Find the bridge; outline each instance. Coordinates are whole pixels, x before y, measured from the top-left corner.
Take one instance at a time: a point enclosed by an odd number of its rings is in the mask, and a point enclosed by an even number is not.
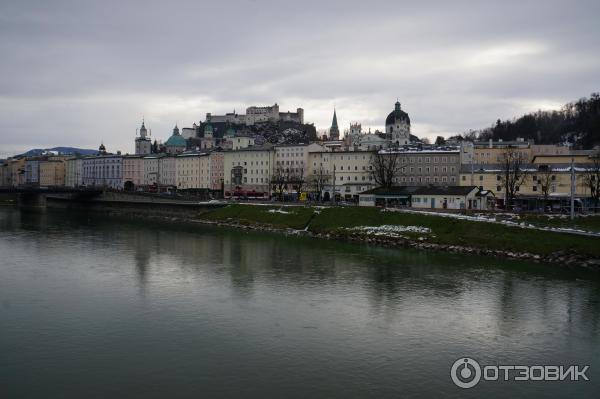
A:
[[[0,186],[0,193],[17,194],[27,193],[44,194],[71,193],[90,193],[99,194],[104,190],[97,188],[82,188],[60,187],[50,187],[46,188],[42,187],[27,186],[9,187],[3,186],[5,187]]]
[[[41,187],[21,186],[16,187],[0,187],[0,194],[16,195],[19,207],[32,208],[46,207],[46,199],[48,195],[56,195],[70,198],[71,199],[78,199],[82,200],[89,199],[100,196],[103,192],[103,190],[98,188],[82,188],[60,187],[51,187],[45,188]]]

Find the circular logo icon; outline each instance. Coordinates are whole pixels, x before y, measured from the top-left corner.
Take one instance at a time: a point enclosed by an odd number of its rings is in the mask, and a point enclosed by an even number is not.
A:
[[[454,384],[461,388],[471,388],[478,384],[481,378],[481,368],[478,362],[470,358],[461,358],[456,360],[452,366],[450,374]]]

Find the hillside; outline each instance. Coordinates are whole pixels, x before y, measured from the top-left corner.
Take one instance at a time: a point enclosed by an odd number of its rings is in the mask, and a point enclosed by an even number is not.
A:
[[[499,119],[489,128],[471,131],[459,136],[463,138],[486,140],[491,138],[495,140],[514,140],[518,137],[534,140],[537,144],[571,143],[576,148],[591,148],[596,145],[600,145],[600,93],[592,93],[589,98],[582,98],[576,101],[564,105],[560,110],[546,111],[540,110],[534,113],[526,114],[518,118],[503,121]]]
[[[304,143],[316,139],[317,135],[315,126],[311,124],[300,124],[295,122],[285,121],[267,122],[250,126],[234,124],[230,126],[235,129],[236,134],[249,135],[256,136],[258,145],[265,142],[273,144],[291,144]],[[229,126],[225,123],[213,122],[212,125],[215,137],[223,137],[226,131]],[[198,137],[202,137],[205,125],[203,122],[197,129]]]
[[[22,154],[22,156],[39,156],[49,152],[54,152],[60,155],[94,155],[98,153],[98,150],[88,149],[84,149],[72,147],[52,147],[54,148],[38,149],[32,149]]]

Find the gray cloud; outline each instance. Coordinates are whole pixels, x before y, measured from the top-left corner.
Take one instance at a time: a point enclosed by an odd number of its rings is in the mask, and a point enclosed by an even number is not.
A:
[[[335,104],[342,127],[355,120],[367,127],[379,128],[398,97],[412,118],[414,134],[429,136],[454,133],[491,124],[497,117],[506,118],[545,107],[555,107],[600,89],[600,33],[596,19],[600,11],[598,1],[564,3],[556,1],[482,2],[318,1],[289,2],[277,1],[164,2],[28,1],[2,1],[0,11],[0,157],[35,146],[71,145],[96,148],[102,139],[111,150],[133,151],[132,138],[143,114],[157,138],[167,138],[173,125],[190,125],[208,112],[219,113],[252,105],[279,103],[282,109],[305,108],[306,119],[321,129],[328,127]]]

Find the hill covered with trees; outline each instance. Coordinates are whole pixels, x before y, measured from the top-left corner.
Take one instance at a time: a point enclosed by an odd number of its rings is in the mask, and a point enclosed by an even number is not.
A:
[[[491,127],[479,130],[473,130],[455,137],[455,138],[487,140],[491,138],[495,140],[514,140],[518,137],[535,140],[538,144],[567,143],[572,143],[575,148],[591,148],[595,145],[600,145],[600,93],[592,93],[589,98],[582,98],[576,101],[564,105],[561,110],[544,111],[540,110],[534,113],[530,113],[515,119],[503,121],[499,119]]]

